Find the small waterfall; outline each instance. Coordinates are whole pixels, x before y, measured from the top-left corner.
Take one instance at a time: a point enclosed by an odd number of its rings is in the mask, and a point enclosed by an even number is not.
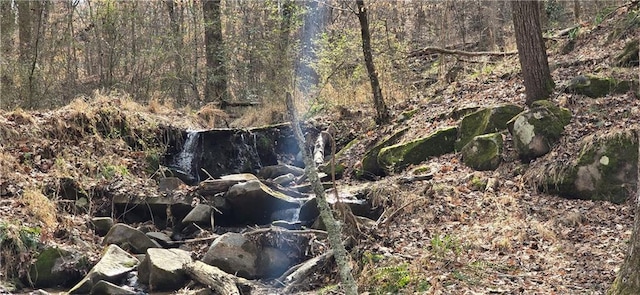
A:
[[[195,160],[197,150],[199,137],[200,133],[196,131],[187,131],[187,136],[182,148],[179,152],[174,159],[173,164],[178,171],[183,173],[186,175],[192,177],[197,183],[199,180],[199,174],[196,167],[197,163],[194,163],[194,158]]]

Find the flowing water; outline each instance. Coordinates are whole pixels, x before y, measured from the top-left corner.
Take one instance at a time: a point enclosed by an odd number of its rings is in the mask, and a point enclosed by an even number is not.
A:
[[[186,139],[182,148],[174,160],[173,166],[183,173],[192,177],[197,181],[199,181],[199,174],[194,164],[194,160],[196,155],[200,134],[198,131],[187,131],[187,135]]]

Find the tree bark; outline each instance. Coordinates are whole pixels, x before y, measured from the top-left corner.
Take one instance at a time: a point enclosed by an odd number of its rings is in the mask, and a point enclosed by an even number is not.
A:
[[[32,15],[30,11],[30,5],[31,1],[16,1],[15,4],[18,11],[19,49],[20,61],[27,64],[30,60],[31,47]]]
[[[639,142],[638,147],[639,158],[638,163],[638,184],[636,195],[635,210],[634,223],[631,237],[629,243],[629,247],[627,255],[621,268],[613,284],[607,293],[609,295],[631,295],[640,294],[640,144]],[[636,140],[640,140],[640,129],[636,133]]]
[[[175,0],[166,0],[165,3],[166,3],[170,20],[170,25],[173,36],[172,35],[173,43],[173,50],[174,68],[177,85],[174,86],[174,97],[180,104],[184,104],[185,92],[184,85],[185,79],[184,75],[183,48],[182,17],[182,11],[183,9],[181,5],[176,8]]]
[[[320,216],[327,229],[329,243],[333,251],[343,287],[347,295],[357,295],[358,293],[356,284],[352,274],[347,252],[342,242],[342,230],[341,226],[334,217],[325,196],[324,188],[318,176],[318,172],[313,160],[307,151],[303,135],[299,125],[291,94],[287,92],[286,97],[286,103],[287,109],[292,121],[291,125],[305,164],[305,172],[309,179],[315,193]]]
[[[539,9],[537,1],[512,1],[513,17],[517,47],[523,76],[526,94],[526,104],[531,105],[534,101],[548,99],[554,88],[554,84],[550,74],[545,46],[541,31]]]
[[[362,47],[366,66],[371,84],[376,112],[376,116],[375,120],[377,124],[385,124],[390,122],[390,116],[387,107],[384,101],[380,84],[378,79],[378,75],[375,69],[372,53],[368,20],[367,11],[363,0],[355,0],[358,8],[357,15],[360,23],[362,40]]]
[[[227,75],[224,63],[224,50],[221,19],[221,0],[203,0],[202,4],[203,10],[205,37],[206,63],[207,64],[206,71],[205,95],[204,102],[211,102],[217,101],[221,103],[221,108],[224,109],[227,98]]]

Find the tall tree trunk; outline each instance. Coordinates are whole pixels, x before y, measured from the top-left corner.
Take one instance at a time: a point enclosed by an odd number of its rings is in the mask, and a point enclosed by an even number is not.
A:
[[[202,0],[205,36],[206,59],[207,69],[206,67],[205,102],[217,101],[221,103],[221,108],[225,108],[227,100],[227,75],[224,63],[224,51],[221,20],[221,0]]]
[[[621,268],[613,284],[607,293],[609,295],[631,295],[640,294],[640,142],[638,146],[639,159],[638,163],[638,184],[636,190],[635,214],[632,235],[630,239],[627,255]],[[640,130],[636,130],[636,141],[640,140]]]
[[[182,17],[182,12],[183,8],[180,4],[177,8],[174,0],[166,0],[165,2],[167,6],[170,19],[170,25],[173,36],[172,35],[173,43],[173,50],[174,68],[177,85],[173,86],[175,99],[182,105],[184,102],[185,94],[184,85],[185,79],[184,75],[183,48]]]
[[[31,1],[16,1],[15,4],[18,11],[18,19],[19,41],[19,51],[20,61],[24,63],[28,63],[30,59],[31,49],[32,16],[30,11],[30,7]]]
[[[372,53],[368,20],[367,11],[363,0],[356,0],[356,2],[358,9],[357,15],[360,23],[362,40],[362,47],[366,66],[371,84],[376,112],[376,116],[375,120],[377,124],[387,124],[390,120],[390,116],[386,105],[384,101],[380,84],[378,79],[378,75],[375,69]]]
[[[6,67],[10,67],[9,60],[12,55],[14,44],[14,38],[13,40],[15,25],[14,27],[15,20],[14,11],[12,8],[10,1],[0,1],[0,46],[1,50],[0,53],[2,57],[2,75],[0,78],[0,92],[5,93],[6,97],[13,85],[13,77],[9,75]],[[0,99],[0,109],[4,106]]]
[[[538,1],[512,1],[513,15],[513,20],[515,31],[517,47],[523,76],[526,94],[526,104],[531,105],[534,101],[547,99],[553,90],[554,84],[550,74],[545,46],[541,31]]]

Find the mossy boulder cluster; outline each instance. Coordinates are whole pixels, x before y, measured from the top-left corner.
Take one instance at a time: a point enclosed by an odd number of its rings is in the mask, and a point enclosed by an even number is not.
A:
[[[553,144],[558,140],[565,125],[569,122],[571,115],[568,110],[559,108],[546,101],[533,103],[532,109],[523,112],[523,108],[517,105],[507,104],[483,108],[471,112],[463,117],[458,126],[445,127],[426,136],[403,143],[396,143],[407,132],[406,128],[386,138],[377,144],[366,153],[362,161],[362,169],[359,176],[391,174],[410,165],[416,165],[434,156],[460,151],[465,164],[476,170],[496,170],[502,161],[503,137],[508,128],[511,131],[522,158],[535,158],[548,152]]]
[[[569,84],[565,89],[565,92],[579,94],[587,96],[591,98],[597,98],[606,96],[608,94],[618,94],[625,93],[633,87],[634,83],[633,81],[623,81],[612,78],[599,77],[591,75],[581,75],[572,79]]]

